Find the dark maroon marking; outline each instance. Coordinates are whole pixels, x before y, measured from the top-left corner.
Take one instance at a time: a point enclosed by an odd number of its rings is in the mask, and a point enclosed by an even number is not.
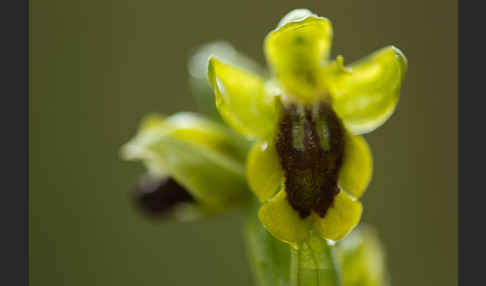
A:
[[[193,196],[183,187],[177,183],[174,179],[170,178],[160,179],[148,176],[144,176],[135,187],[134,198],[137,205],[140,208],[146,213],[150,215],[162,216],[169,213],[176,205],[185,202],[193,202],[194,200]]]
[[[284,105],[276,140],[276,148],[285,176],[285,185],[289,203],[304,218],[310,215],[312,209],[320,216],[324,217],[339,191],[337,184],[338,175],[342,162],[344,151],[344,129],[342,123],[330,106],[322,101],[319,105],[317,118],[313,118],[312,106],[307,105],[300,112],[296,104]],[[330,134],[329,150],[324,150],[321,146],[320,138],[318,134],[316,120],[323,120]],[[303,129],[303,148],[296,148],[293,143],[295,134],[292,130],[299,127]]]

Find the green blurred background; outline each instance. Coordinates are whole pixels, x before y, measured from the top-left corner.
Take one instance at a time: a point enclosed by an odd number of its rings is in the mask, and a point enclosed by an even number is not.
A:
[[[148,112],[171,113],[182,110],[196,110],[188,85],[187,60],[192,50],[200,44],[213,40],[226,39],[241,51],[264,63],[262,40],[288,10],[305,7],[332,20],[334,27],[333,57],[343,53],[348,64],[385,45],[394,44],[404,51],[410,63],[397,112],[383,127],[366,136],[374,153],[374,178],[364,198],[364,220],[377,227],[386,249],[393,285],[457,285],[457,1],[387,0],[347,1],[183,1],[31,0],[30,181],[30,285],[254,285],[246,259],[240,219],[236,213],[195,223],[153,224],[142,218],[132,207],[129,197],[130,188],[144,168],[137,164],[121,162],[118,148],[134,134],[141,117]]]

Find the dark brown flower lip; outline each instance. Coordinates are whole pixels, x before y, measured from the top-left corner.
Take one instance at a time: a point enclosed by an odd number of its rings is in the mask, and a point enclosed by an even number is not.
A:
[[[159,217],[169,215],[173,209],[182,203],[189,203],[195,201],[194,197],[181,185],[171,177],[159,178],[145,174],[134,187],[133,198],[137,208],[144,212],[146,215]]]
[[[324,217],[327,211],[331,207],[335,197],[339,191],[337,184],[338,174],[341,167],[344,154],[344,128],[342,122],[333,110],[329,103],[323,101],[311,104],[295,103],[287,103],[283,105],[276,140],[276,148],[285,177],[285,188],[290,205],[297,211],[302,218],[308,217],[313,209],[320,217]]]

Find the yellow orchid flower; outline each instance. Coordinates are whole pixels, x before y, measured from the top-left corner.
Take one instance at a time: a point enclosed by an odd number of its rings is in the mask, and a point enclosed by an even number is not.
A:
[[[216,98],[216,106],[223,119],[238,132],[255,141],[246,161],[246,177],[252,190],[262,203],[257,215],[265,228],[276,238],[299,248],[312,232],[330,241],[338,241],[348,234],[360,221],[362,206],[359,200],[371,179],[372,169],[372,157],[367,143],[360,135],[371,131],[383,124],[392,115],[399,98],[401,84],[405,74],[407,62],[402,52],[394,46],[386,47],[355,63],[345,67],[342,55],[333,61],[328,60],[332,39],[332,26],[328,19],[320,17],[305,9],[297,9],[288,13],[265,39],[264,50],[272,74],[271,78],[264,78],[247,70],[233,66],[213,56],[209,58],[208,76]]]

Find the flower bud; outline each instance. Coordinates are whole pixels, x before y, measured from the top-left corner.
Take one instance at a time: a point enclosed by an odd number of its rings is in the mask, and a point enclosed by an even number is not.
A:
[[[217,213],[225,211],[246,201],[250,193],[246,184],[244,164],[248,147],[246,141],[224,126],[198,115],[190,113],[179,113],[166,118],[159,116],[150,116],[144,120],[137,135],[122,148],[122,156],[128,160],[141,160],[149,168],[152,178],[149,184],[142,182],[137,189],[141,191],[149,191],[139,196],[139,200],[146,209],[165,212],[181,202],[188,202],[196,204],[207,213]]]

